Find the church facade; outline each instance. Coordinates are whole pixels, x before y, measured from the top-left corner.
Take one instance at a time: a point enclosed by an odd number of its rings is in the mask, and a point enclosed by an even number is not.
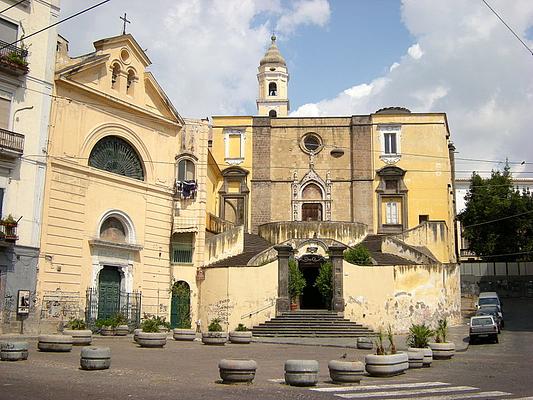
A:
[[[336,294],[331,304],[322,305],[313,289],[305,290],[299,301],[302,308],[327,308],[377,329],[389,324],[404,332],[412,322],[424,322],[425,318],[447,317],[455,321],[459,315],[459,277],[456,264],[454,222],[453,149],[445,113],[414,113],[402,107],[386,108],[371,114],[333,117],[294,117],[289,115],[288,68],[272,36],[272,42],[258,68],[257,116],[215,116],[212,123],[211,170],[218,170],[210,176],[211,212],[230,223],[231,229],[208,238],[206,243],[225,242],[224,252],[206,260],[204,288],[211,298],[203,298],[199,313],[206,322],[215,317],[224,319],[230,328],[243,320],[252,326],[288,310],[286,284],[286,260],[295,258],[306,278],[308,288],[313,286],[321,264],[330,260],[337,269],[332,282]],[[359,267],[342,260],[343,251],[360,243],[371,249],[374,267]],[[209,282],[222,282],[223,293]],[[249,283],[248,287],[238,286],[239,278]],[[219,311],[220,301],[224,301],[223,311]]]

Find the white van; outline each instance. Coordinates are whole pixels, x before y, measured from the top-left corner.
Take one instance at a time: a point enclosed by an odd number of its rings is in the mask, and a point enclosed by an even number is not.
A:
[[[500,309],[501,311],[502,305],[502,304],[497,293],[495,292],[481,292],[479,295],[478,301],[476,305],[478,309],[482,306],[487,305],[496,305],[501,308]]]

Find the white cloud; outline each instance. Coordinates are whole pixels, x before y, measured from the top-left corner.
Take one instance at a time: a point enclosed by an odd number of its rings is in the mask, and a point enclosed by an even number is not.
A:
[[[144,0],[132,0],[127,3],[126,11],[131,24],[126,28],[146,51],[153,64],[150,68],[176,107],[182,115],[192,117],[227,114],[245,114],[255,109],[257,86],[256,74],[258,63],[267,48],[272,30],[279,19],[280,30],[286,36],[295,31],[299,26],[313,24],[324,26],[329,18],[329,3],[325,0],[312,0],[293,2],[284,2],[277,0],[191,0],[184,1],[158,0],[156,6],[148,7]],[[60,31],[70,42],[71,56],[93,51],[92,43],[101,38],[119,35],[123,26],[118,17],[124,13],[124,2],[111,2],[60,26]],[[65,17],[84,8],[84,1],[64,1],[62,5],[61,16]]]
[[[392,65],[387,73],[369,83],[359,83],[332,98],[305,105],[305,110],[313,110],[315,116],[370,113],[387,106],[404,106],[416,112],[447,112],[452,138],[457,148],[459,158],[476,158],[502,160],[507,156],[512,160],[532,160],[533,148],[530,144],[530,128],[533,123],[533,79],[531,55],[482,3],[465,0],[449,0],[441,3],[431,0],[402,0],[402,19],[410,32],[415,38],[416,44],[407,49],[405,56]],[[493,0],[492,4],[523,39],[527,30],[533,26],[533,3],[529,0],[518,0],[511,2],[503,0]],[[458,171],[475,169],[488,170],[499,166],[488,164],[475,165],[459,160],[457,166]],[[299,108],[292,115],[300,115]],[[372,90],[355,89],[368,87]]]
[[[324,26],[329,21],[330,11],[329,2],[326,0],[301,0],[293,2],[293,7],[291,11],[281,16],[276,27],[276,31],[285,34],[290,34],[300,25],[315,24],[319,26]]]
[[[412,58],[416,60],[421,58],[424,53],[423,52],[418,42],[410,47],[409,48],[407,52]]]

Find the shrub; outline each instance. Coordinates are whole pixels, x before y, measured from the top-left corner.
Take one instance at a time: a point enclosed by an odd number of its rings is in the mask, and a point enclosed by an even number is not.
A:
[[[236,331],[240,331],[245,332],[243,331],[248,331],[248,328],[241,323],[239,323],[235,330]]]
[[[167,322],[166,322],[164,317],[155,316],[147,317],[147,315],[145,315],[143,320],[141,323],[141,329],[145,332],[159,332],[160,327],[163,327],[169,329],[171,325]]]
[[[95,326],[98,328],[109,327],[113,327],[113,320],[110,318],[106,318],[108,319],[97,319],[95,322]]]
[[[288,288],[291,301],[294,301],[297,297],[301,295],[306,285],[306,280],[298,266],[297,262],[294,260],[289,260]]]
[[[214,318],[210,323],[208,326],[208,331],[211,332],[222,332],[222,327],[220,323],[222,321],[218,318]]]
[[[344,260],[350,263],[360,265],[372,265],[371,255],[368,249],[362,244],[359,244],[354,247],[347,249],[344,253]]]
[[[82,330],[86,329],[86,325],[84,320],[83,319],[79,319],[76,318],[69,320],[66,325],[67,325],[67,328],[73,330]]]
[[[419,325],[413,324],[409,330],[409,334],[407,338],[407,342],[408,346],[416,348],[423,348],[427,347],[430,339],[435,333],[427,326],[424,324]]]
[[[387,331],[387,337],[389,341],[389,350],[390,354],[396,354],[396,349],[394,341],[394,336],[392,330],[391,325],[389,325]]]
[[[332,295],[333,291],[332,284],[332,266],[331,262],[325,262],[320,267],[319,273],[313,286],[317,288],[322,297],[324,301],[327,305],[331,303]]]
[[[448,324],[446,318],[445,318],[438,321],[437,327],[435,331],[435,341],[438,343],[445,343],[447,338],[448,330]]]

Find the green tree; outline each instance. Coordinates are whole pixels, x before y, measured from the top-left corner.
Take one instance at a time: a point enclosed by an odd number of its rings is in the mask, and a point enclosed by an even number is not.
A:
[[[344,253],[344,260],[350,263],[360,265],[372,265],[371,255],[369,251],[363,244],[359,244],[354,247],[347,249]]]
[[[514,188],[508,165],[502,171],[492,171],[490,178],[482,178],[475,171],[472,176],[469,191],[466,197],[466,209],[458,215],[458,220],[462,222],[463,232],[463,237],[468,240],[470,249],[483,259],[490,261],[507,260],[511,261],[532,259],[532,254],[527,254],[533,250],[533,200],[530,192],[525,191],[521,192]]]
[[[289,260],[289,265],[288,288],[290,300],[293,301],[299,296],[301,295],[306,285],[306,280],[298,266],[297,262],[294,260]]]
[[[332,285],[332,263],[328,261],[324,263],[320,266],[319,273],[313,286],[317,288],[323,299],[325,304],[329,306],[330,302],[331,304],[333,290]]]

